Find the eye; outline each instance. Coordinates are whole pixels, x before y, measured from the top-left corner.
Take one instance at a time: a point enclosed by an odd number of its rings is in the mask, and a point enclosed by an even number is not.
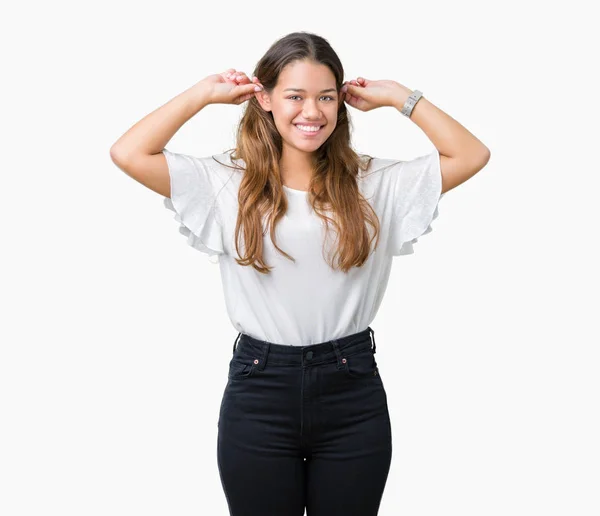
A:
[[[335,99],[334,97],[326,95],[327,96],[323,96],[320,98],[328,98],[331,100],[329,101],[334,101]],[[287,98],[290,99],[290,100],[294,98],[299,98],[301,97],[297,95],[293,95]]]

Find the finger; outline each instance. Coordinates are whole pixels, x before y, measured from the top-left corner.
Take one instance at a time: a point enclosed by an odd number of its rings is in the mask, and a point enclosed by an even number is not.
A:
[[[237,94],[242,95],[247,95],[247,94],[251,95],[258,91],[262,91],[262,86],[258,84],[253,83],[250,83],[246,84],[240,84],[235,88],[239,89],[239,93],[236,91]]]
[[[262,88],[264,89],[264,87],[260,81],[256,76],[253,76],[252,78],[252,82],[258,85]]]
[[[347,93],[348,93],[353,96],[360,96],[359,88],[363,88],[362,87],[349,83],[345,85],[345,86]]]
[[[249,100],[254,95],[250,95],[244,95],[240,97],[237,99],[237,103],[240,104],[244,102]]]
[[[235,73],[234,71],[230,71],[222,74],[221,74],[225,79],[228,82],[233,83],[237,82],[235,80]]]
[[[238,83],[243,84],[241,83],[247,84],[251,81],[250,80],[244,73],[240,73],[242,74],[237,75],[235,79]]]
[[[230,71],[229,71],[225,74],[227,78],[235,82],[240,77],[244,75],[246,75],[242,72],[236,72],[235,69],[230,69]]]
[[[238,102],[241,103],[246,101],[256,96],[258,92],[253,89],[252,89],[249,93],[247,89],[246,90],[243,94],[238,97]],[[246,86],[250,86],[251,88],[255,88],[259,85],[254,84],[244,85]]]

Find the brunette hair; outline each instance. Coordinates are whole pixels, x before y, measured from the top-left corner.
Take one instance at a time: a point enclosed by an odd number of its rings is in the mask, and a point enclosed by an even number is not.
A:
[[[345,103],[341,102],[338,107],[337,124],[332,134],[314,154],[313,173],[308,192],[308,199],[314,211],[323,221],[328,235],[332,224],[337,234],[335,253],[329,264],[335,269],[334,260],[337,255],[337,267],[346,274],[353,266],[360,267],[366,262],[371,251],[371,244],[376,238],[375,247],[379,244],[379,220],[374,210],[358,189],[358,172],[367,168],[372,157],[358,154],[350,147],[350,119]],[[288,259],[296,261],[276,244],[275,226],[287,211],[287,200],[282,184],[279,165],[282,154],[282,139],[275,125],[272,113],[263,109],[254,95],[247,103],[238,127],[236,145],[231,156],[232,160],[242,160],[245,166],[238,194],[239,208],[235,230],[235,247],[240,259],[236,258],[237,263],[244,266],[250,265],[261,273],[269,273],[271,269],[263,260],[263,237],[266,233],[263,220],[268,217],[268,226],[274,247]],[[328,66],[335,78],[338,95],[343,84],[344,71],[340,59],[325,38],[307,32],[293,32],[276,41],[258,62],[253,72],[269,95],[273,90],[284,67],[293,62],[304,60]],[[245,253],[240,253],[240,235],[243,231]],[[370,235],[368,225],[373,228],[374,233]]]

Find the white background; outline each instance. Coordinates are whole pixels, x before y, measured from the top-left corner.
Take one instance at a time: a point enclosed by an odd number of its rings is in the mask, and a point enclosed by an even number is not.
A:
[[[393,458],[380,516],[599,515],[600,511],[600,337],[598,329],[598,152],[599,82],[591,76],[597,65],[597,26],[583,2],[409,3],[145,2],[119,1],[94,5],[70,2],[30,3],[3,15],[2,137],[4,143],[2,213],[2,311],[0,361],[0,513],[4,516],[228,515],[216,462],[217,417],[236,332],[225,311],[218,266],[187,245],[162,198],[125,175],[110,159],[109,148],[135,122],[206,76],[232,67],[250,73],[270,44],[291,31],[306,30],[326,37],[341,58],[348,79],[392,79],[416,90],[471,131],[492,150],[491,161],[480,173],[444,196],[432,232],[419,241],[412,256],[396,257],[387,293],[375,321],[378,362],[387,393],[393,429]],[[433,145],[417,126],[391,107],[363,113],[351,108],[354,148],[374,156],[410,159],[430,151]],[[171,151],[204,156],[230,149],[243,106],[210,105],[186,124],[167,145]]]

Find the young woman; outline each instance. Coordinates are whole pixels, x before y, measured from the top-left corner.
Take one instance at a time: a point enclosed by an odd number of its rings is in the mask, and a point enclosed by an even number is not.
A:
[[[323,37],[300,31],[277,40],[255,66],[252,79],[233,69],[209,76],[135,124],[111,149],[112,159],[124,172],[165,198],[189,244],[219,261],[229,316],[237,332],[219,416],[217,453],[220,476],[231,516],[303,516],[305,508],[309,516],[376,516],[388,474],[392,453],[392,431],[384,386],[374,356],[376,349],[372,322],[382,301],[394,256],[412,253],[418,237],[429,232],[441,198],[449,190],[466,181],[486,165],[491,152],[463,126],[422,97],[393,80],[358,79],[345,82],[341,60]],[[386,106],[396,108],[422,129],[436,147],[428,154],[409,161],[361,156],[351,148],[348,105],[363,112]],[[177,154],[164,148],[177,130],[208,104],[239,104],[247,102],[233,151],[205,157]]]

